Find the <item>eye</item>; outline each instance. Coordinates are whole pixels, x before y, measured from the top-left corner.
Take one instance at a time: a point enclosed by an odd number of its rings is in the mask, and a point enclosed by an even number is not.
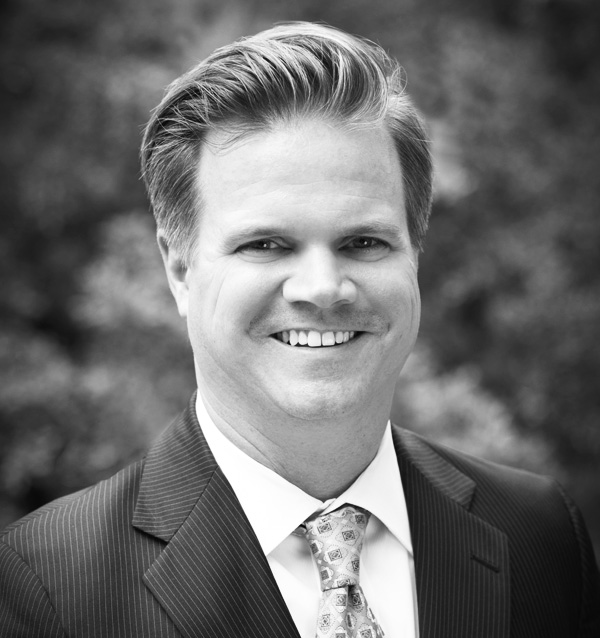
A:
[[[285,253],[288,249],[283,240],[267,238],[263,239],[261,238],[246,243],[238,247],[235,252],[251,260],[260,261],[270,260],[276,258]]]
[[[259,239],[245,244],[241,246],[236,250],[239,252],[246,252],[250,253],[255,252],[261,253],[279,249],[281,246],[275,241],[271,239]]]
[[[384,244],[381,241],[371,237],[357,237],[352,240],[349,244],[350,247],[357,249],[370,249],[382,246]]]
[[[390,247],[388,243],[382,240],[368,236],[358,236],[350,239],[343,245],[342,249],[359,258],[367,258],[371,259],[383,256],[389,251]]]

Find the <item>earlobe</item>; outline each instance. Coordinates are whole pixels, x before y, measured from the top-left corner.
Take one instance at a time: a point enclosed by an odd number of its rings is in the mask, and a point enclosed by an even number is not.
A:
[[[183,318],[187,318],[189,292],[188,285],[188,269],[182,257],[180,252],[168,244],[163,232],[160,229],[157,234],[157,239],[168,281],[170,289],[176,302],[179,313]]]

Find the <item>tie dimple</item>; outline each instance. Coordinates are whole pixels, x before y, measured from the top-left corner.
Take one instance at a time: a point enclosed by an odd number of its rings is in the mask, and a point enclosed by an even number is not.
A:
[[[360,554],[363,543],[365,530],[370,516],[368,512],[347,505],[339,509],[313,520],[306,521],[306,536],[318,568],[322,592],[317,625],[316,638],[383,638],[384,634],[367,603],[359,581],[360,571]]]

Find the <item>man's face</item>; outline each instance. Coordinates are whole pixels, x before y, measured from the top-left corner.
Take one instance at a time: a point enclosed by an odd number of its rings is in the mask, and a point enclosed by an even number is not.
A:
[[[390,404],[396,379],[414,344],[420,316],[420,301],[417,283],[417,257],[408,235],[400,166],[390,135],[382,128],[350,132],[319,121],[303,121],[253,135],[227,148],[209,144],[220,140],[216,133],[202,148],[197,177],[203,204],[198,227],[197,251],[176,296],[181,314],[187,317],[190,338],[195,357],[199,385],[206,396],[250,416],[291,416],[308,420],[346,416]]]

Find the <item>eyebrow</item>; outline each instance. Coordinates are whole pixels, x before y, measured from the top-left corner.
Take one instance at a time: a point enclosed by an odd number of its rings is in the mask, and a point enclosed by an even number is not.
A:
[[[393,224],[374,220],[374,221],[351,225],[339,229],[344,237],[351,236],[384,236],[395,242],[401,243],[407,239],[406,235],[403,231],[400,226]],[[289,229],[282,226],[268,225],[270,226],[250,226],[236,230],[237,231],[227,237],[225,241],[227,248],[234,249],[246,242],[265,237],[285,237],[290,235]]]

